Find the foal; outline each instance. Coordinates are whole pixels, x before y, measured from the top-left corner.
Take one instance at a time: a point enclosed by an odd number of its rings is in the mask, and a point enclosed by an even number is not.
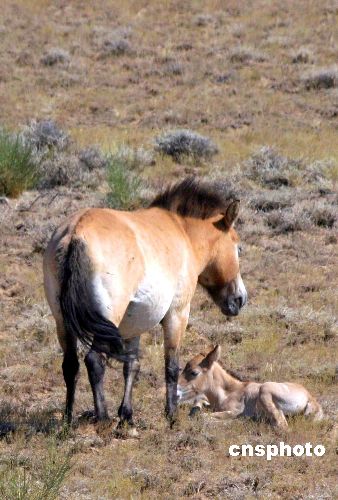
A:
[[[205,356],[200,353],[188,362],[179,378],[178,385],[178,394],[179,402],[192,401],[196,402],[195,407],[201,408],[201,401],[208,400],[216,418],[224,419],[242,416],[257,418],[265,417],[274,425],[280,428],[287,428],[288,426],[285,415],[300,415],[310,416],[315,420],[320,420],[323,416],[322,408],[313,396],[301,385],[293,383],[264,382],[260,383],[240,380],[231,375],[221,367],[218,361],[221,347],[217,346]]]

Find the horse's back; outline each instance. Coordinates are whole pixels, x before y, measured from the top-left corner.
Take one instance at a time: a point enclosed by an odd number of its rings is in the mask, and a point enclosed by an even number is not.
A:
[[[85,251],[90,262],[90,277],[93,293],[102,314],[117,325],[121,326],[122,336],[132,336],[152,328],[162,319],[169,308],[182,279],[184,287],[188,288],[190,279],[188,265],[191,257],[186,236],[172,214],[162,209],[154,208],[129,212],[95,208],[82,211],[67,219],[54,233],[45,254],[45,285],[47,298],[55,318],[60,320],[60,308],[58,302],[60,290],[59,276],[60,256],[67,254],[69,244],[74,239],[82,241],[85,247]]]

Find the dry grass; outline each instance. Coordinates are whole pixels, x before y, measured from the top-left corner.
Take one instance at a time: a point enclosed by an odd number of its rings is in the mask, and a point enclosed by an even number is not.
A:
[[[2,4],[0,74],[1,125],[20,132],[26,123],[24,134],[42,161],[45,186],[37,191],[26,191],[17,199],[0,199],[0,344],[1,411],[0,416],[0,494],[2,498],[49,498],[46,491],[56,492],[55,497],[83,499],[138,498],[334,498],[336,486],[335,464],[337,393],[337,236],[337,198],[338,162],[336,89],[334,33],[337,11],[331,2],[253,2],[241,1],[222,3],[212,0],[203,3],[122,2],[118,7],[105,0],[93,3],[74,1],[60,6],[49,0],[6,0]],[[113,429],[122,392],[122,369],[116,362],[107,371],[107,400],[113,420],[111,429],[103,431],[79,416],[93,405],[83,365],[77,393],[76,410],[78,424],[68,435],[59,433],[65,393],[61,367],[62,357],[42,286],[41,254],[52,231],[68,214],[86,206],[105,206],[110,189],[107,180],[107,154],[119,164],[120,200],[128,206],[147,200],[165,183],[190,174],[227,182],[241,198],[242,211],[237,226],[242,239],[241,270],[251,301],[239,317],[227,322],[200,289],[196,294],[181,356],[185,360],[212,344],[221,343],[223,364],[253,379],[295,380],[307,386],[321,401],[326,417],[318,426],[301,418],[291,421],[288,435],[279,435],[268,426],[244,420],[216,424],[207,419],[189,420],[187,408],[181,408],[178,426],[170,431],[163,415],[163,341],[159,329],[142,339],[142,371],[135,389],[135,415],[141,438],[127,440],[115,439]],[[169,129],[191,129],[218,145],[219,154],[200,163],[159,155],[154,150],[154,139]],[[268,463],[262,458],[230,458],[227,453],[229,443],[273,444],[282,440],[290,444],[311,442],[324,444],[328,452],[321,458],[277,458]],[[46,64],[40,62],[53,46],[65,57]],[[138,193],[128,181],[136,177],[142,182]]]

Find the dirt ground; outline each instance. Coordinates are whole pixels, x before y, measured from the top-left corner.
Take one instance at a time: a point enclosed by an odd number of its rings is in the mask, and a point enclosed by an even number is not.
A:
[[[220,151],[212,160],[200,163],[187,160],[180,163],[154,152],[154,161],[137,167],[145,199],[150,200],[162,184],[191,174],[211,180],[230,182],[241,198],[241,212],[237,228],[242,241],[241,270],[250,301],[237,318],[227,321],[201,289],[197,289],[182,349],[182,361],[218,342],[222,346],[222,364],[256,380],[288,380],[303,383],[321,402],[326,418],[316,424],[299,417],[291,421],[288,433],[278,433],[266,424],[242,420],[216,424],[207,418],[188,419],[188,409],[181,407],[179,423],[171,430],[164,417],[163,376],[163,344],[160,327],[142,337],[141,373],[133,394],[139,439],[117,439],[114,433],[123,386],[121,365],[113,361],[108,369],[105,383],[112,424],[109,429],[101,429],[80,417],[93,403],[83,363],[76,398],[77,425],[67,434],[59,434],[65,391],[61,370],[62,354],[56,338],[54,323],[44,297],[41,268],[43,249],[54,228],[67,215],[85,206],[105,206],[108,183],[101,181],[94,187],[69,185],[24,192],[18,199],[0,199],[0,479],[0,496],[7,499],[36,498],[104,499],[117,498],[231,498],[332,499],[337,493],[337,277],[338,133],[337,6],[334,1],[188,1],[86,1],[3,0],[0,21],[0,125],[18,131],[32,119],[53,119],[70,134],[72,152],[94,145],[106,152],[123,148],[154,150],[154,138],[169,129],[187,128],[211,138]],[[291,444],[322,444],[327,448],[324,457],[278,457],[268,461],[261,457],[229,457],[229,444],[273,444],[282,441]],[[257,174],[256,169],[269,161],[286,166],[282,179],[277,171],[272,181]]]

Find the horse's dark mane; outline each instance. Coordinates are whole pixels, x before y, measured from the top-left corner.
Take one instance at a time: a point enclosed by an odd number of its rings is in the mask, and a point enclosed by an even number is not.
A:
[[[167,188],[156,196],[149,207],[159,207],[176,213],[182,216],[204,219],[211,217],[219,213],[224,213],[230,201],[234,197],[224,185],[209,184],[202,183],[193,177],[189,177]]]

